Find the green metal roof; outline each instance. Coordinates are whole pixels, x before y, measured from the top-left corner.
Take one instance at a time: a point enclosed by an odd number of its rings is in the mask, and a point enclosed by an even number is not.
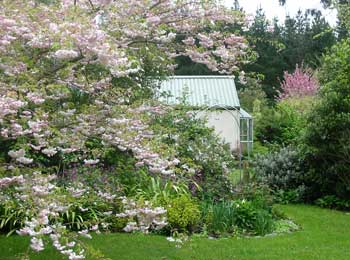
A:
[[[240,117],[243,119],[252,119],[252,116],[246,111],[242,108],[240,108]]]
[[[236,88],[233,76],[173,76],[160,83],[160,92],[169,94],[164,97],[160,97],[160,100],[168,104],[179,104],[185,95],[186,97],[186,101],[192,106],[206,106],[213,107],[217,106],[222,107],[231,107],[240,108],[240,105]]]

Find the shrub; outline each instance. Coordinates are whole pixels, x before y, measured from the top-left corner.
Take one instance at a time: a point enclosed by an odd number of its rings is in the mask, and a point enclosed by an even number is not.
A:
[[[315,201],[315,204],[321,207],[328,208],[332,208],[340,210],[350,210],[350,200],[348,200],[340,199],[333,195],[329,195],[318,199]]]
[[[273,224],[272,215],[271,213],[255,204],[254,201],[248,201],[242,200],[238,202],[237,201],[236,205],[236,219],[235,224],[240,228],[248,232],[252,232],[253,234],[260,235],[264,235],[272,231]]]
[[[314,97],[306,97],[302,98],[291,98],[285,99],[277,103],[277,105],[273,108],[264,108],[256,118],[255,131],[256,138],[262,143],[284,145],[297,144],[301,138],[307,125],[307,115],[315,101]]]
[[[273,193],[275,202],[281,204],[297,203],[303,201],[305,198],[307,189],[306,186],[302,185],[294,189],[286,190],[282,190],[282,189],[274,191]]]
[[[196,228],[199,223],[200,219],[200,210],[198,204],[189,197],[184,195],[183,195],[168,201],[167,214],[167,219],[172,231],[176,230],[177,231],[192,231]]]
[[[349,161],[350,149],[350,144],[349,140],[350,132],[350,41],[346,40],[335,45],[327,55],[323,58],[323,65],[319,74],[322,87],[320,91],[320,100],[313,110],[308,120],[309,124],[306,133],[306,137],[304,141],[308,148],[307,159],[310,166],[310,175],[313,185],[313,195],[315,198],[333,194],[341,199],[350,199],[350,165]]]
[[[228,201],[224,201],[213,203],[204,203],[202,206],[202,217],[206,226],[207,231],[212,235],[217,236],[236,233],[241,233],[259,235],[264,235],[271,232],[273,229],[274,223],[273,216],[270,209],[266,209],[263,205],[254,201],[249,201],[242,199],[243,200]]]
[[[257,181],[266,185],[271,189],[277,203],[294,203],[302,201],[305,197],[306,193],[306,188],[305,183],[308,182],[304,172],[304,161],[299,151],[292,147],[286,147],[281,149],[278,151],[269,153],[269,154],[257,156],[254,162],[254,168],[255,176]]]
[[[278,151],[269,153],[269,154],[257,156],[254,162],[254,167],[256,179],[261,182],[267,185],[274,190],[287,190],[296,188],[303,184],[303,179],[302,161],[300,158],[298,151],[291,147],[285,147]]]

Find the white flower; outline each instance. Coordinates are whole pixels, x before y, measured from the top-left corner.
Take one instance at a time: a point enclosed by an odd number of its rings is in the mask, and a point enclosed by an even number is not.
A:
[[[160,172],[164,175],[170,175],[174,173],[174,171],[172,170],[163,170]]]
[[[98,230],[98,225],[95,225],[90,228],[91,231],[94,231]]]
[[[38,252],[44,250],[44,245],[42,239],[39,239],[35,237],[32,237],[31,241],[31,245],[30,246],[33,250]]]
[[[23,157],[19,157],[21,158],[17,158],[16,161],[23,164],[31,164],[33,161],[34,160],[29,158]]]
[[[170,242],[175,242],[175,239],[172,237],[167,237],[166,239]]]
[[[159,16],[151,16],[147,18],[147,22],[151,24],[159,24],[161,20]]]
[[[57,153],[57,152],[56,148],[48,147],[50,148],[46,148],[42,150],[42,154],[43,153],[49,157],[51,157]]]
[[[85,158],[84,163],[86,165],[94,165],[98,163],[99,163],[100,160],[98,159],[94,159],[96,160],[91,159],[87,160]]]
[[[99,196],[107,200],[113,200],[116,196],[117,195],[112,195],[112,194],[105,192],[107,193],[104,193],[100,191],[96,194]]]
[[[73,241],[66,244],[68,245],[66,246],[70,247],[74,247],[76,243],[76,242]]]
[[[245,75],[245,72],[243,71],[242,70],[239,76],[239,80],[242,85],[248,84],[247,83]]]
[[[27,96],[27,98],[35,104],[41,104],[45,102],[45,99],[40,95],[42,94],[36,93],[28,93]]]
[[[10,177],[0,178],[0,187],[5,186],[12,185],[10,184],[17,183],[23,183],[24,181],[23,175],[19,175],[21,176],[16,176],[9,178]]]
[[[16,159],[17,158],[24,157],[25,155],[25,150],[23,149],[21,149],[17,151],[10,150],[8,153],[8,155],[12,158]]]
[[[68,191],[72,194],[72,196],[77,198],[82,196],[87,190],[85,189],[81,189],[72,187],[68,187],[67,190]],[[87,209],[79,208],[83,211],[83,212],[89,210]]]
[[[128,214],[124,213],[120,213],[115,215],[117,216],[115,217],[123,218],[128,216]]]
[[[131,232],[135,230],[138,230],[137,223],[135,222],[129,222],[126,227],[125,226],[123,230],[126,232]]]
[[[77,52],[73,50],[59,50],[55,52],[54,56],[58,59],[70,59],[77,58],[79,56],[78,52]]]
[[[85,256],[82,254],[76,254],[75,252],[71,252],[73,253],[70,253],[68,257],[69,259],[70,260],[74,260],[85,259]]]
[[[177,239],[172,237],[168,237],[166,239],[170,242],[181,243],[184,242],[180,239]]]
[[[92,239],[92,237],[89,233],[88,235],[88,230],[81,230],[83,231],[79,231],[78,234],[86,238],[91,239]]]
[[[188,37],[190,38],[186,38],[185,40],[182,40],[183,43],[187,45],[193,46],[195,43],[195,39],[192,37]]]
[[[178,165],[180,162],[180,160],[176,158],[172,161],[174,165]]]
[[[111,211],[106,211],[108,212],[103,212],[104,215],[109,216],[114,212]]]
[[[41,228],[40,233],[43,234],[47,235],[48,234],[52,233],[52,231],[53,231],[51,227],[44,227],[46,228]]]

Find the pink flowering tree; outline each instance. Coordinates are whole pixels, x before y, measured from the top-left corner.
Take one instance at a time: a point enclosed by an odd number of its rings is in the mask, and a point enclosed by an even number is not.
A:
[[[151,174],[158,174],[166,178],[176,179],[175,169],[180,162],[173,153],[157,150],[157,137],[150,128],[152,119],[168,112],[171,108],[151,102],[131,104],[137,94],[153,90],[149,77],[159,78],[170,73],[173,68],[173,59],[180,55],[186,56],[198,63],[205,64],[209,69],[225,74],[230,74],[238,70],[239,65],[249,59],[249,49],[245,39],[239,35],[216,31],[220,24],[245,23],[244,17],[235,11],[229,10],[213,1],[189,0],[174,1],[170,0],[82,0],[42,1],[2,0],[0,11],[0,141],[4,149],[1,168],[5,170],[0,176],[0,197],[2,202],[17,200],[27,206],[25,227],[18,230],[18,234],[31,236],[31,249],[38,251],[44,250],[45,237],[49,237],[56,248],[70,259],[83,259],[85,253],[75,242],[65,239],[65,225],[59,223],[59,215],[72,206],[69,199],[80,198],[86,192],[79,183],[73,184],[62,193],[54,174],[63,175],[74,167],[91,168],[99,166],[105,149],[113,147],[123,152],[131,152],[137,160],[136,167],[147,167]],[[164,210],[148,204],[138,206],[128,200],[123,200],[131,204],[130,209],[138,213],[141,225],[129,223],[128,230],[148,231],[151,227],[165,225]],[[100,199],[109,201],[117,196],[105,190],[89,190]],[[92,223],[78,234],[89,237],[88,232],[100,229],[102,223]],[[99,139],[99,146],[93,149],[86,144],[93,138]]]
[[[308,96],[314,96],[317,92],[319,88],[319,84],[317,80],[311,71],[300,67],[297,64],[295,71],[291,74],[286,71],[284,74],[284,78],[281,84],[282,91],[279,96],[280,100],[291,98],[300,98]]]

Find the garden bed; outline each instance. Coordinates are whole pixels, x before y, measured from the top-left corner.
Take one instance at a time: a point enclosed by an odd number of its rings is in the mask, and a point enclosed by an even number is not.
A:
[[[213,240],[199,237],[193,237],[180,248],[175,247],[175,244],[167,241],[164,236],[160,236],[136,234],[111,234],[94,236],[94,240],[87,240],[88,245],[99,251],[106,257],[112,259],[203,259],[299,259],[350,259],[350,246],[350,215],[346,213],[309,206],[301,205],[278,206],[278,208],[303,228],[299,231],[276,236],[241,238],[217,239]],[[27,253],[28,244],[28,237],[12,236],[8,238],[1,236],[0,241],[1,260],[20,259]],[[52,248],[47,248],[42,254],[30,253],[29,259],[37,260],[42,259],[63,259],[61,255]],[[95,257],[90,259],[100,259]]]

